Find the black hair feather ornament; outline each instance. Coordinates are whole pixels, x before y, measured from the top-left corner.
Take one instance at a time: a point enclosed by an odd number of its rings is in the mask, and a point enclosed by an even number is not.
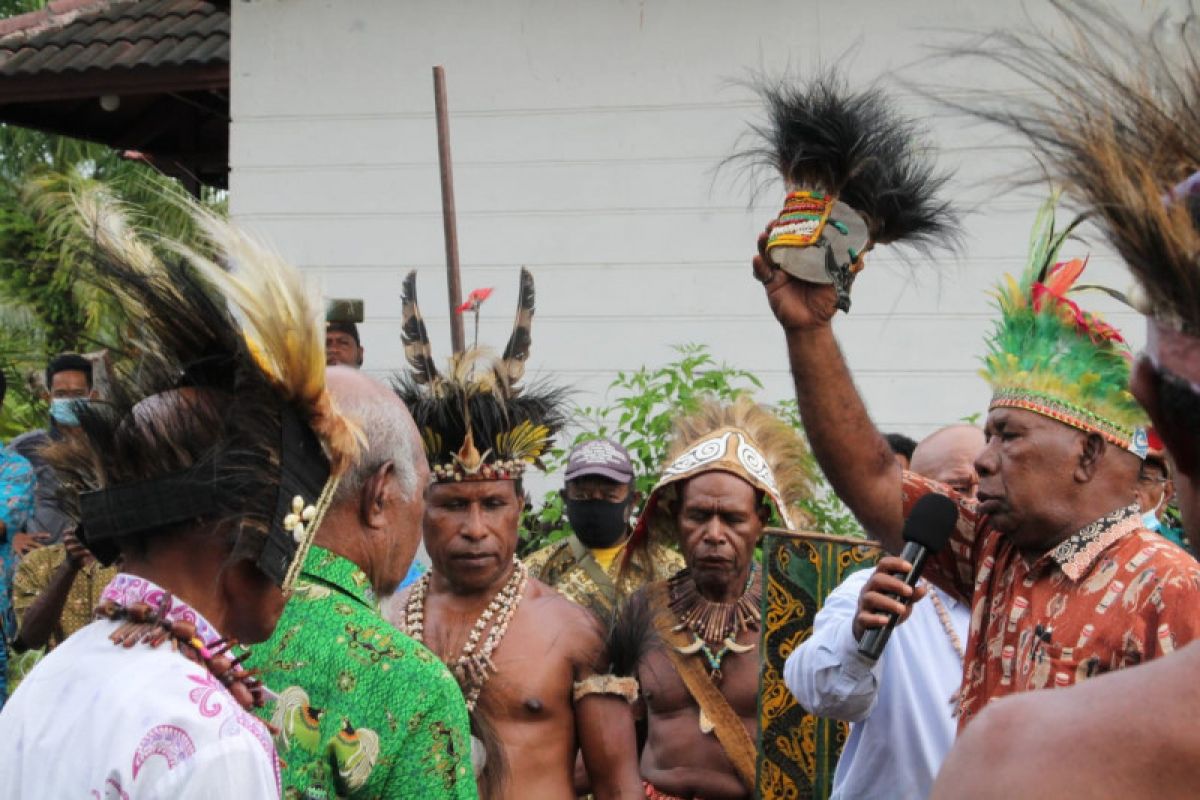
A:
[[[420,432],[435,482],[519,479],[529,464],[540,466],[540,458],[567,420],[565,406],[566,390],[543,381],[521,386],[532,340],[531,329],[535,303],[533,275],[522,268],[516,320],[503,353],[498,358],[493,351],[476,346],[450,357],[446,373],[438,371],[417,301],[415,271],[404,280],[402,300],[402,339],[410,369],[393,380],[395,391],[406,404]]]
[[[770,256],[786,272],[805,281],[834,284],[838,294],[837,306],[848,312],[851,283],[863,266],[863,256],[876,244],[904,243],[921,251],[955,242],[959,225],[948,201],[936,197],[949,177],[936,171],[928,155],[921,149],[916,125],[896,112],[884,92],[878,86],[852,93],[841,75],[830,68],[803,82],[759,82],[756,88],[766,105],[767,123],[751,126],[761,145],[738,156],[779,171],[788,193],[783,210],[771,227],[767,245]]]

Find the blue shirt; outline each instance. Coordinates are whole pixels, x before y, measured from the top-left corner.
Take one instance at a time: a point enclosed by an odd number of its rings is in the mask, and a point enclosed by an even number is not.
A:
[[[60,482],[56,471],[46,462],[41,453],[43,447],[61,436],[53,422],[48,430],[34,430],[16,437],[9,442],[8,449],[24,457],[34,469],[35,483],[32,509],[23,525],[22,532],[51,534],[49,543],[61,543],[64,532],[75,523],[61,508],[58,498],[60,487]]]
[[[894,631],[881,658],[875,664],[858,655],[852,627],[861,590],[874,571],[867,569],[853,573],[829,595],[814,621],[813,635],[788,656],[784,671],[785,682],[802,706],[814,714],[852,722],[851,732],[836,769],[831,798],[846,800],[899,800],[926,798],[954,739],[957,725],[951,701],[962,681],[962,664],[929,596],[916,603],[908,619]],[[930,585],[945,606],[961,643],[966,644],[970,617],[968,607]]]
[[[12,626],[10,588],[15,561],[12,545],[13,536],[23,530],[34,509],[34,471],[29,461],[9,448],[0,446],[0,520],[6,529],[0,539],[0,632],[9,637],[15,632]]]
[[[408,572],[397,589],[399,591],[407,588],[412,585],[427,571],[427,567],[419,561],[414,560]]]

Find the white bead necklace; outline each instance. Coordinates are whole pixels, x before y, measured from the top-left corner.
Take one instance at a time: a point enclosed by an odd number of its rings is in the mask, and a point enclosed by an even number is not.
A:
[[[965,649],[952,623],[949,613],[934,587],[926,581],[929,592],[929,597],[932,603],[943,628],[961,664],[965,658]],[[961,687],[952,694],[949,702],[953,709],[952,717],[957,718],[960,712]]]
[[[507,582],[493,597],[481,615],[476,621],[459,656],[448,664],[463,691],[468,711],[473,712],[484,685],[496,669],[492,656],[504,636],[524,594],[528,578],[527,567],[514,556],[514,570]],[[424,608],[431,576],[427,573],[414,584],[406,605],[402,626],[405,633],[417,641],[424,644]],[[482,638],[483,644],[476,653]]]
[[[934,587],[927,583],[930,598],[943,628],[946,633],[955,652],[961,663],[965,658],[965,649],[953,625],[952,621],[946,608]]]

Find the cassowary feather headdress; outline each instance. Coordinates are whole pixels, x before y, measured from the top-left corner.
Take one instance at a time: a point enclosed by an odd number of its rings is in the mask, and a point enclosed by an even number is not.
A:
[[[408,274],[402,286],[402,338],[410,370],[395,379],[395,389],[408,408],[420,432],[434,482],[519,479],[529,464],[537,464],[566,420],[564,409],[565,390],[541,382],[521,387],[531,343],[531,328],[535,298],[533,276],[522,268],[516,322],[501,356],[476,346],[451,356],[445,375],[437,369],[425,325],[417,303],[415,271]]]
[[[1080,219],[1061,231],[1055,229],[1055,195],[1042,206],[1032,233],[1029,263],[1019,281],[1008,275],[996,293],[1000,315],[989,338],[983,376],[994,389],[990,408],[1004,407],[1030,410],[1082,430],[1099,434],[1109,442],[1145,458],[1147,450],[1146,418],[1128,388],[1132,355],[1119,332],[1092,313],[1083,311],[1068,297],[1086,264],[1086,260],[1057,261],[1058,253]]]
[[[109,348],[119,355],[108,398],[79,409],[81,435],[61,439],[45,451],[68,491],[63,500],[81,523],[80,536],[101,561],[109,563],[123,550],[142,547],[145,539],[207,525],[228,532],[233,559],[247,558],[286,591],[291,587],[343,470],[358,455],[360,433],[337,412],[326,389],[321,305],[305,288],[298,272],[273,253],[210,212],[195,205],[188,207],[204,237],[203,251],[176,242],[150,239],[133,229],[123,206],[98,189],[88,189],[75,194],[76,221],[95,246],[95,258],[84,277],[115,300],[122,320],[123,340]]]
[[[757,87],[766,105],[767,123],[751,127],[762,144],[742,155],[780,172],[788,192],[784,208],[771,229],[767,247],[772,259],[790,274],[805,280],[833,284],[838,290],[838,307],[848,312],[850,284],[863,266],[863,255],[876,244],[903,243],[923,250],[956,237],[958,223],[947,202],[936,197],[948,177],[937,173],[927,154],[921,150],[916,125],[896,112],[886,95],[878,86],[851,93],[843,77],[828,69],[803,83],[782,81]]]

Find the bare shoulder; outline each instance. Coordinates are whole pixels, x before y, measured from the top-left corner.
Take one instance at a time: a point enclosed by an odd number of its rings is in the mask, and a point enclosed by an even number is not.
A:
[[[1193,722],[1200,709],[1200,690],[1194,678],[1200,668],[1200,644],[1194,644],[1172,655],[1135,668],[1103,675],[1070,688],[1033,692],[993,702],[962,732],[940,772],[932,798],[982,798],[1092,796],[1103,797],[1155,796],[1160,797],[1189,796],[1200,779],[1200,734]]]
[[[581,629],[595,630],[597,636],[601,635],[599,622],[593,614],[581,606],[567,599],[552,587],[536,579],[530,577],[524,601],[537,610],[539,620],[556,626],[567,625]]]
[[[565,598],[551,587],[535,579],[530,578],[522,608],[527,608],[537,627],[547,635],[553,637],[568,659],[579,667],[594,663],[602,656],[604,649],[604,632],[598,619],[588,610]]]

